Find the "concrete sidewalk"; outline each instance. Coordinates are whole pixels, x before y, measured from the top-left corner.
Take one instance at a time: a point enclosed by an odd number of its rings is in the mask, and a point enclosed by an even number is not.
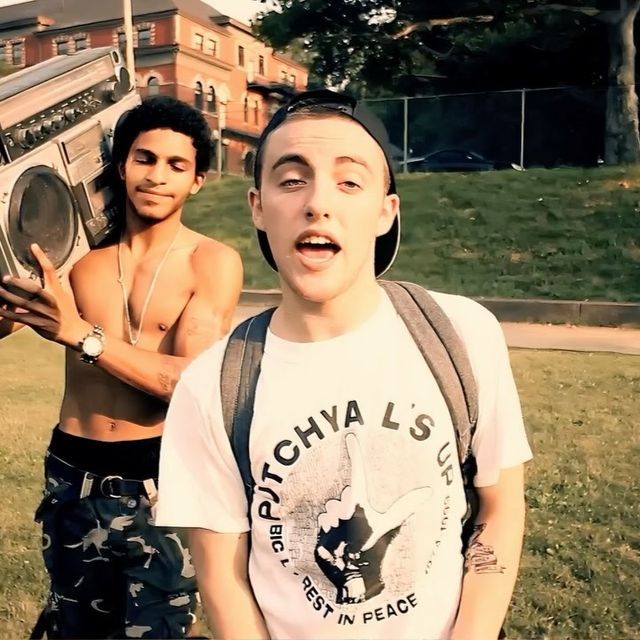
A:
[[[633,355],[640,355],[640,329],[636,329],[601,327],[502,322],[502,326],[509,346],[514,348],[547,349],[593,352],[609,352]],[[244,319],[265,309],[265,305],[240,305],[234,317],[234,325]]]

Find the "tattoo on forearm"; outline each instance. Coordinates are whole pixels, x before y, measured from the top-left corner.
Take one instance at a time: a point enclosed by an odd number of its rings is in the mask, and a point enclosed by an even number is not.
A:
[[[164,359],[161,365],[158,375],[158,381],[163,392],[168,393],[172,393],[178,380],[180,372],[177,366],[168,359]]]
[[[498,564],[498,560],[494,551],[493,547],[484,544],[479,540],[480,536],[486,528],[486,524],[482,523],[474,526],[473,530],[465,556],[464,570],[465,574],[471,571],[477,574],[487,574],[504,573],[505,567]]]

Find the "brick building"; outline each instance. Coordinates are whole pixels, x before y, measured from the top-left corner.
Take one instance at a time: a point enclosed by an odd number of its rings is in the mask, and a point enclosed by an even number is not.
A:
[[[249,26],[222,14],[201,0],[132,0],[136,84],[142,96],[161,93],[172,95],[192,104],[204,112],[216,136],[222,131],[222,163],[225,171],[236,174],[246,173],[252,163],[254,145],[269,116],[283,99],[306,87],[308,75],[305,66],[267,47],[253,35]],[[32,65],[56,55],[90,47],[117,46],[124,52],[123,0],[32,0],[26,3],[0,8],[0,62],[19,68]]]

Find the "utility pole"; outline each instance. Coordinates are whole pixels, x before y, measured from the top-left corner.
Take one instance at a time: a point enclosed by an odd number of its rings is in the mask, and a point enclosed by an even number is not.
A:
[[[129,73],[132,85],[135,85],[135,64],[134,59],[133,36],[132,0],[123,0],[124,29],[125,37],[125,56],[126,66]]]

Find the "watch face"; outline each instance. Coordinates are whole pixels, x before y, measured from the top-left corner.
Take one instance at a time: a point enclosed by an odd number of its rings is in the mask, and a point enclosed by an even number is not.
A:
[[[85,354],[92,357],[97,357],[102,353],[103,349],[103,344],[101,340],[96,336],[90,335],[85,338],[82,345],[82,349]]]

